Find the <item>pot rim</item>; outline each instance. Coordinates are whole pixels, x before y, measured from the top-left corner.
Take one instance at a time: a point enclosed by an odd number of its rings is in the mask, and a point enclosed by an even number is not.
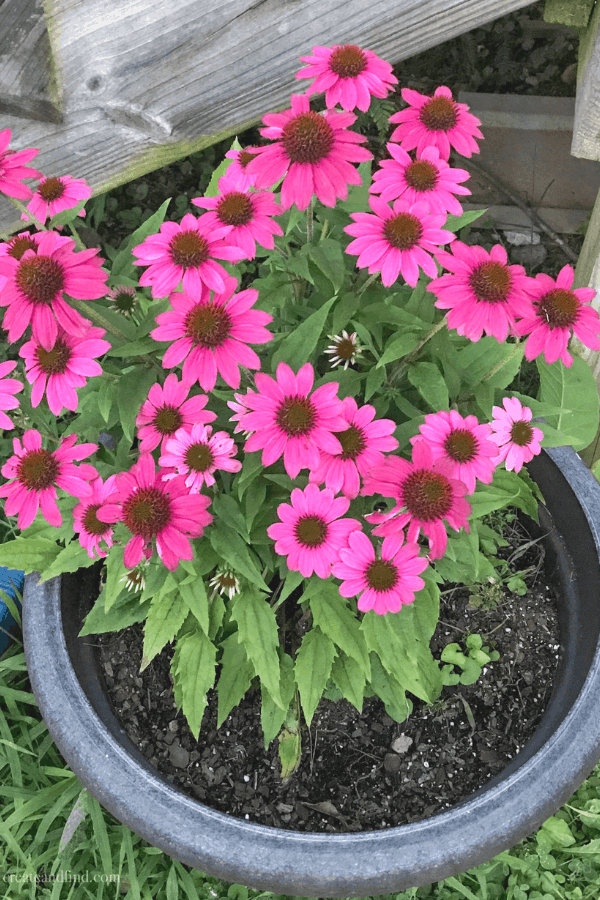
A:
[[[600,636],[584,682],[571,707],[552,735],[532,757],[503,777],[504,770],[465,801],[421,821],[377,831],[330,834],[288,831],[235,818],[202,805],[165,780],[136,750],[134,755],[122,745],[132,743],[124,731],[122,744],[107,729],[77,680],[65,642],[60,614],[60,578],[38,585],[34,574],[26,578],[23,623],[25,654],[32,687],[45,722],[62,755],[81,781],[108,811],[146,840],[178,860],[227,881],[288,895],[330,897],[366,897],[429,884],[482,864],[532,833],[570,797],[600,759]],[[544,451],[560,470],[550,485],[558,491],[561,472],[569,489],[575,491],[596,552],[595,566],[584,574],[596,580],[596,607],[600,596],[600,485],[570,446]]]

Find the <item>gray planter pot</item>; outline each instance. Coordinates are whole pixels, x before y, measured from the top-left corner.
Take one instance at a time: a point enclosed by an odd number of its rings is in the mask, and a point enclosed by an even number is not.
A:
[[[505,769],[458,806],[417,823],[375,832],[337,834],[297,833],[254,824],[215,811],[187,797],[157,773],[139,753],[113,716],[102,688],[91,637],[79,639],[81,596],[88,590],[90,569],[37,586],[35,576],[27,577],[23,615],[25,653],[32,687],[48,728],[64,758],[89,791],[119,820],[152,844],[182,862],[232,882],[284,894],[326,897],[360,897],[398,891],[438,881],[487,861],[532,833],[570,797],[600,759],[600,486],[570,447],[543,452],[528,468],[544,493],[550,516],[541,508],[542,527],[550,533],[546,541],[547,557],[563,587],[565,599],[559,611],[563,658],[548,708],[531,740]]]

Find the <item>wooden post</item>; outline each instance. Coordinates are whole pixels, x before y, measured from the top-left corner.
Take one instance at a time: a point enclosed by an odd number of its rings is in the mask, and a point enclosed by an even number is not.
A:
[[[577,83],[577,96],[573,140],[571,152],[574,156],[600,160],[600,84],[596,78],[595,69],[600,58],[600,5],[597,4],[587,27],[581,34]],[[598,292],[592,304],[600,313],[600,192],[595,201],[583,245],[575,271],[574,287],[590,286]],[[589,349],[574,337],[570,348],[591,366],[600,393],[600,352]],[[590,468],[600,457],[600,427],[595,440],[579,454]]]

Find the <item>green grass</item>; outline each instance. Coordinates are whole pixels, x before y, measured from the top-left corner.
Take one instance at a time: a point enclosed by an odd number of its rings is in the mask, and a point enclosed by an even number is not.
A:
[[[68,900],[106,900],[120,897],[129,900],[253,900],[280,896],[227,883],[178,863],[131,832],[100,807],[65,765],[43,722],[28,684],[22,645],[18,639],[0,659],[0,876],[6,900]],[[460,875],[427,887],[384,896],[386,900],[465,900],[597,900],[600,896],[600,764],[565,806],[534,835],[489,862]]]

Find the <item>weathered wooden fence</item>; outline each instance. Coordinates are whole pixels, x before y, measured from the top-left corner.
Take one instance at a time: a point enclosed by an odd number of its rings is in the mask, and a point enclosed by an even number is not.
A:
[[[249,127],[269,110],[287,107],[292,90],[304,91],[294,79],[301,55],[309,54],[314,44],[358,43],[394,63],[530,4],[531,0],[274,0],[20,0],[4,0],[0,4],[0,125],[12,128],[14,149],[37,147],[41,150],[34,164],[48,176],[65,174],[86,179],[96,193],[126,182]],[[19,224],[13,208],[4,199],[0,204],[0,231]]]

